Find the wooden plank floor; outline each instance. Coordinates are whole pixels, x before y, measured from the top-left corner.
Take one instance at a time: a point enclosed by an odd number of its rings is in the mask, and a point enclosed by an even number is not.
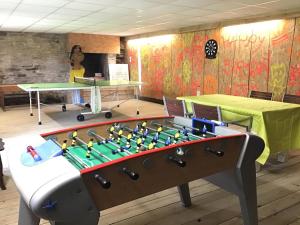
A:
[[[243,224],[241,217],[239,203],[237,197],[201,179],[190,183],[190,186],[193,205],[189,208],[182,208],[176,188],[169,189],[101,212],[101,218],[99,224],[104,225],[112,224],[117,225],[200,225],[213,225],[217,224],[226,225],[238,225]],[[300,225],[300,156],[293,154],[287,163],[279,167],[268,167],[257,173],[258,207],[260,225]],[[22,134],[22,130],[26,130],[34,135],[39,133],[71,126],[82,124],[75,121],[70,115],[75,115],[76,109],[68,115],[57,111],[58,107],[53,106],[43,109],[43,116],[45,125],[40,126],[36,125],[36,120],[31,117],[27,117],[26,108],[11,109],[4,113],[0,111],[0,134],[8,140],[8,142]],[[5,177],[7,187],[7,191],[0,191],[0,225],[16,225],[18,220],[18,209],[19,195],[13,182],[9,177]],[[141,105],[141,116],[163,115],[163,107],[160,105],[144,102]],[[114,113],[114,119],[121,118],[132,117],[136,115],[133,114],[135,101],[131,101],[126,107],[120,108]],[[90,123],[101,120],[105,121],[101,116],[83,123]],[[12,121],[6,121],[15,116],[16,120]],[[46,220],[40,224],[49,224]]]

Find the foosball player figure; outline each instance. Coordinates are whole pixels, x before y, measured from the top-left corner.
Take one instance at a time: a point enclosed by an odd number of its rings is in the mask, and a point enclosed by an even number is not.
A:
[[[165,141],[165,146],[167,146],[171,144],[171,137],[169,135]]]
[[[162,126],[160,124],[159,127],[157,129],[158,134],[160,134],[163,130]]]
[[[62,145],[61,146],[63,154],[64,155],[65,155],[68,149],[67,148],[67,140],[64,140]]]
[[[120,144],[123,133],[123,131],[121,128],[118,132],[118,137],[117,144]]]
[[[120,124],[118,123],[114,123],[114,125],[113,125],[115,129],[119,130],[120,128]]]
[[[127,141],[125,146],[122,147],[126,150],[129,150],[131,147],[131,143]]]
[[[140,138],[137,138],[136,143],[136,153],[138,153],[139,152],[143,142],[142,139],[142,137],[138,137]]]
[[[121,142],[121,138],[118,137],[116,141],[116,142],[119,146]]]
[[[115,129],[112,125],[109,130],[109,134],[110,132],[109,137],[110,140],[114,140],[114,134],[113,136]]]
[[[206,136],[207,128],[205,124],[202,129],[202,134],[203,132],[202,136],[205,137]]]
[[[151,142],[150,144],[149,142],[148,149],[149,150],[156,148],[155,147],[156,142],[155,144],[155,142]]]
[[[187,127],[183,127],[181,132],[184,136],[185,140],[184,138],[184,141],[190,141],[189,134],[188,136],[189,131],[185,128]]]
[[[142,137],[144,141],[147,137],[149,133],[149,131],[147,127],[144,131]]]
[[[91,150],[92,150],[91,147],[88,147],[86,153],[86,158],[90,158]]]
[[[159,137],[159,133],[157,132],[156,132],[152,139],[152,141],[154,144],[155,145],[158,141]]]
[[[179,140],[180,136],[180,132],[178,129],[174,136],[174,143],[177,143]]]
[[[74,147],[75,147],[76,143],[76,138],[74,136],[72,139],[71,146]]]
[[[147,124],[146,120],[145,122],[144,120],[141,125],[141,127],[140,132],[143,133],[146,128]]]
[[[93,138],[91,138],[88,143],[87,146],[87,148],[92,148],[93,146]]]
[[[78,130],[75,130],[72,134],[72,138],[76,138],[78,135]]]
[[[182,132],[183,135],[187,137],[188,137],[188,133],[189,133],[188,129],[185,128],[187,127],[183,127]]]
[[[130,132],[127,136],[127,142],[131,143],[130,142],[133,136],[132,132]]]
[[[134,136],[138,135],[139,129],[139,125],[135,125],[137,126],[133,129],[133,136],[136,137]]]
[[[132,133],[129,133],[127,136],[126,148],[128,146],[132,147],[131,146],[131,144],[130,144],[132,137]]]
[[[118,132],[118,136],[121,138],[123,134],[123,130],[121,128]]]

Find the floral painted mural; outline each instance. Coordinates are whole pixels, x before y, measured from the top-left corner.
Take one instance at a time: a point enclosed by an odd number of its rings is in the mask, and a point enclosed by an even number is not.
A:
[[[179,96],[196,95],[197,91],[203,94],[209,94],[218,93],[243,96],[247,96],[251,90],[268,91],[272,92],[276,100],[281,100],[284,93],[300,95],[300,18],[295,19],[281,20],[281,25],[274,30],[252,30],[240,33],[235,32],[231,33],[226,33],[223,28],[201,31],[189,32],[180,34],[176,34],[168,41],[159,42],[159,41],[139,43],[138,47],[134,45],[128,44],[127,49],[130,68],[131,80],[138,80],[138,51],[140,51],[141,59],[141,80],[147,84],[142,87],[142,96],[158,99],[162,99],[162,96],[175,97]],[[205,59],[204,46],[208,39],[216,39],[220,48],[215,59]]]

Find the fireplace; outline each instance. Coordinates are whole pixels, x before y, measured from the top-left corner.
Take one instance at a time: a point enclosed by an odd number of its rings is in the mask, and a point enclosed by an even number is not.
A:
[[[97,74],[101,74],[104,78],[108,78],[108,54],[96,53],[84,53],[84,60],[82,63],[82,64],[85,68],[85,77],[94,77],[96,73]]]

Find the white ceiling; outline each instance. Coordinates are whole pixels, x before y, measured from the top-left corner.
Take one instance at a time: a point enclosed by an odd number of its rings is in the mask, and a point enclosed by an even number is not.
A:
[[[42,32],[59,33],[70,33],[68,32],[103,34],[110,35],[125,36],[176,28],[205,24],[240,18],[245,18],[257,16],[279,14],[282,12],[296,11],[300,12],[300,0],[0,0],[0,31]]]

